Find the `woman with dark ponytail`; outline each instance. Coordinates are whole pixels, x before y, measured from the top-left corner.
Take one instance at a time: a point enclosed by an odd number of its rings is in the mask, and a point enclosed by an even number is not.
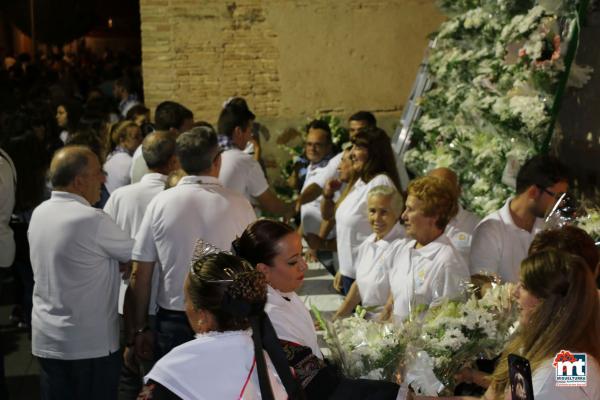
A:
[[[192,262],[191,270],[186,279],[184,287],[186,314],[191,327],[196,333],[196,339],[177,347],[161,359],[146,377],[147,383],[139,399],[224,399],[261,399],[265,400],[298,399],[298,395],[287,395],[286,390],[293,392],[286,383],[293,380],[282,351],[272,357],[270,349],[263,344],[264,308],[267,290],[264,275],[252,269],[247,262],[226,253],[214,253],[201,256]],[[283,360],[284,368],[274,366],[278,357]],[[268,355],[262,349],[267,347]]]
[[[307,399],[343,399],[347,400],[360,399],[396,399],[399,388],[394,383],[365,380],[352,380],[343,378],[333,366],[327,364],[319,348],[316,333],[312,319],[305,305],[295,292],[302,285],[307,266],[302,256],[302,247],[301,238],[297,232],[287,224],[267,219],[263,219],[250,224],[239,238],[232,243],[234,253],[246,260],[257,270],[264,274],[267,284],[267,298],[265,310],[285,351],[288,363],[294,369],[296,377],[304,389]]]

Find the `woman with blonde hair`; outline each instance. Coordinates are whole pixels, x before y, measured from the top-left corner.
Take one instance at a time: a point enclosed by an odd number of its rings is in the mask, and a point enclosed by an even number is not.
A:
[[[492,376],[490,385],[483,398],[487,400],[503,400],[510,398],[510,385],[507,359],[509,354],[517,354],[527,359],[531,365],[534,399],[550,400],[600,399],[600,326],[600,305],[591,270],[582,258],[559,250],[550,249],[530,255],[520,265],[520,281],[515,293],[520,309],[520,326],[514,338],[506,347]],[[573,353],[587,353],[587,362],[586,369],[587,381],[586,386],[556,386],[556,371],[553,362],[557,354],[563,350]],[[473,399],[469,397],[454,397],[454,399]],[[421,400],[428,397],[416,397]]]
[[[107,189],[111,194],[117,188],[131,183],[129,172],[131,167],[133,153],[141,143],[143,139],[140,128],[135,122],[126,120],[113,125],[110,130],[109,137],[108,155],[103,167],[107,174],[106,185]]]
[[[381,316],[385,321],[393,314],[395,322],[401,322],[409,316],[413,310],[419,306],[430,306],[438,304],[444,300],[462,295],[462,284],[469,281],[469,271],[464,259],[444,232],[448,223],[458,211],[457,192],[448,181],[432,176],[424,176],[414,180],[409,184],[406,205],[402,218],[408,238],[398,240],[392,244],[393,248],[385,263],[389,276],[390,296]]]

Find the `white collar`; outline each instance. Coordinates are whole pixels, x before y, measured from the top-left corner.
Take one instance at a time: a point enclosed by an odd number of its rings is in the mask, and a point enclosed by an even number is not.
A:
[[[408,243],[412,250],[421,255],[430,259],[434,258],[437,253],[443,248],[451,244],[450,240],[448,238],[445,233],[443,233],[431,242],[424,246],[420,248],[415,248],[416,243],[418,243],[414,239],[409,242]]]
[[[83,197],[77,194],[71,192],[54,190],[51,193],[51,199],[73,200],[74,200],[82,204],[87,206],[91,206],[91,204]]]
[[[142,176],[140,182],[155,182],[159,181],[163,183],[167,181],[167,175],[155,172],[151,172]]]
[[[178,186],[189,184],[206,184],[221,185],[218,179],[215,177],[203,175],[202,176],[196,175],[188,175],[181,178],[177,185]]]

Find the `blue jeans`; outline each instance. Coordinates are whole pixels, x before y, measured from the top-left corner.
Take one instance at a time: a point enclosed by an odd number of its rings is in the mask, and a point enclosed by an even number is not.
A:
[[[107,356],[98,358],[74,360],[63,360],[44,358],[38,358],[40,367],[40,387],[42,400],[116,400],[118,395],[118,387],[121,364],[121,353],[118,351]]]
[[[342,293],[344,296],[348,294],[353,283],[354,283],[355,279],[342,275]]]
[[[155,357],[155,361],[157,361],[175,347],[194,339],[194,333],[189,324],[187,317],[183,311],[173,311],[159,308],[156,317],[156,324]]]

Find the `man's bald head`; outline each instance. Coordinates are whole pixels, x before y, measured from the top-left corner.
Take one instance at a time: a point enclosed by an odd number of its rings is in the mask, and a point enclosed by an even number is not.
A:
[[[148,135],[147,135],[142,144],[142,155],[149,169],[154,170],[166,168],[175,153],[175,136],[173,133],[166,131],[156,131]]]
[[[457,174],[453,170],[444,167],[440,167],[432,170],[427,175],[440,178],[450,183],[457,191],[457,193],[461,193],[461,189],[459,183]]]
[[[64,147],[55,152],[50,165],[50,180],[54,188],[63,188],[69,186],[79,174],[81,174],[87,167],[91,157],[97,157],[87,146],[73,145]]]

